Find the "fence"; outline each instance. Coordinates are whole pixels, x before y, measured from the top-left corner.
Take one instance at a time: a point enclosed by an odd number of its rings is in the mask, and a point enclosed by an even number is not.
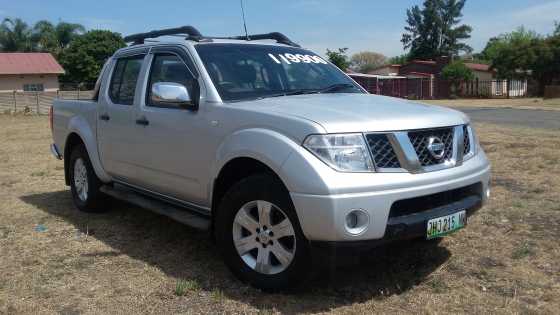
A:
[[[47,114],[55,98],[66,99],[70,99],[87,100],[93,98],[93,90],[78,90],[64,91],[60,90],[53,92],[4,92],[0,93],[0,113],[18,113],[41,114]]]
[[[376,94],[411,99],[445,99],[453,97],[468,98],[499,98],[522,97],[528,97],[530,94],[527,80],[477,80],[462,82],[455,84],[446,80],[426,78],[410,78],[400,77],[392,78],[385,76],[376,77],[374,76],[368,77],[352,76],[358,83],[372,94]]]

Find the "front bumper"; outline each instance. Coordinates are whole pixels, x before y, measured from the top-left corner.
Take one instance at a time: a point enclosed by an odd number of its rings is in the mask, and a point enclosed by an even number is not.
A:
[[[369,174],[373,178],[381,178],[390,181],[396,178],[403,179],[398,188],[383,190],[377,189],[370,192],[363,192],[363,187],[359,188],[358,193],[348,193],[325,195],[316,195],[293,193],[291,195],[304,234],[309,241],[334,242],[345,242],[354,243],[359,246],[362,241],[370,241],[375,240],[381,242],[418,237],[426,235],[426,220],[466,209],[469,216],[485,203],[488,197],[489,189],[490,166],[482,150],[478,155],[465,162],[462,166],[435,172],[420,174],[407,174],[405,178],[400,174]],[[410,215],[390,217],[391,208],[397,202],[423,196],[429,196],[474,185],[479,186],[478,192],[463,196],[458,200]],[[366,211],[369,217],[368,227],[359,235],[350,234],[346,228],[346,214],[357,209]],[[364,180],[361,185],[383,186],[383,184],[368,182]],[[407,179],[410,184],[406,185]]]

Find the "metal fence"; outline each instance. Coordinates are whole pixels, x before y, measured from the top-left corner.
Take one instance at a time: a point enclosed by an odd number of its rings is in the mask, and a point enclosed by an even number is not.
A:
[[[531,96],[531,88],[527,80],[477,80],[461,82],[457,84],[446,80],[426,78],[405,78],[401,77],[393,78],[383,77],[379,78],[373,77],[353,77],[358,83],[372,94],[376,94],[397,97],[411,99],[445,99],[457,97],[458,98],[502,98],[525,97]]]

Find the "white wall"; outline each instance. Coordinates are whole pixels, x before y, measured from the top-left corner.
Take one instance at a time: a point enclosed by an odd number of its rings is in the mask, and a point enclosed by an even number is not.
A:
[[[59,90],[58,75],[54,74],[46,74],[42,75],[34,74],[29,75],[0,75],[0,92],[10,92],[15,91],[22,92],[24,84],[43,84],[45,91],[54,91]]]

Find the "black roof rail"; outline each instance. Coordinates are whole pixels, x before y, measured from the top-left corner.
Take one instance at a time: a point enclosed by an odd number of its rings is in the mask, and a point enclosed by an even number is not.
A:
[[[275,40],[279,43],[288,45],[290,46],[299,47],[301,46],[292,41],[285,35],[279,32],[270,32],[272,33],[259,34],[255,34],[246,36],[244,35],[240,36],[226,37],[206,37],[204,38],[224,39],[245,40],[249,41],[253,40],[257,40],[270,39]]]
[[[162,36],[174,35],[183,34],[187,36],[192,39],[200,39],[204,36],[195,28],[191,26],[183,26],[181,27],[173,28],[158,30],[154,30],[146,33],[142,33],[134,34],[124,37],[124,42],[134,42],[134,44],[144,44],[144,39],[151,38],[156,38]]]
[[[124,37],[124,42],[133,42],[134,45],[139,44],[143,44],[145,39],[152,38],[156,38],[162,36],[169,36],[186,35],[186,39],[198,41],[206,39],[210,40],[213,39],[222,39],[245,40],[249,41],[254,40],[260,40],[267,39],[276,40],[276,42],[296,47],[301,47],[296,43],[292,41],[283,34],[278,32],[274,32],[262,34],[256,34],[245,36],[219,37],[204,36],[195,28],[191,26],[184,26],[180,27],[159,30],[155,30],[145,33],[134,34]]]

